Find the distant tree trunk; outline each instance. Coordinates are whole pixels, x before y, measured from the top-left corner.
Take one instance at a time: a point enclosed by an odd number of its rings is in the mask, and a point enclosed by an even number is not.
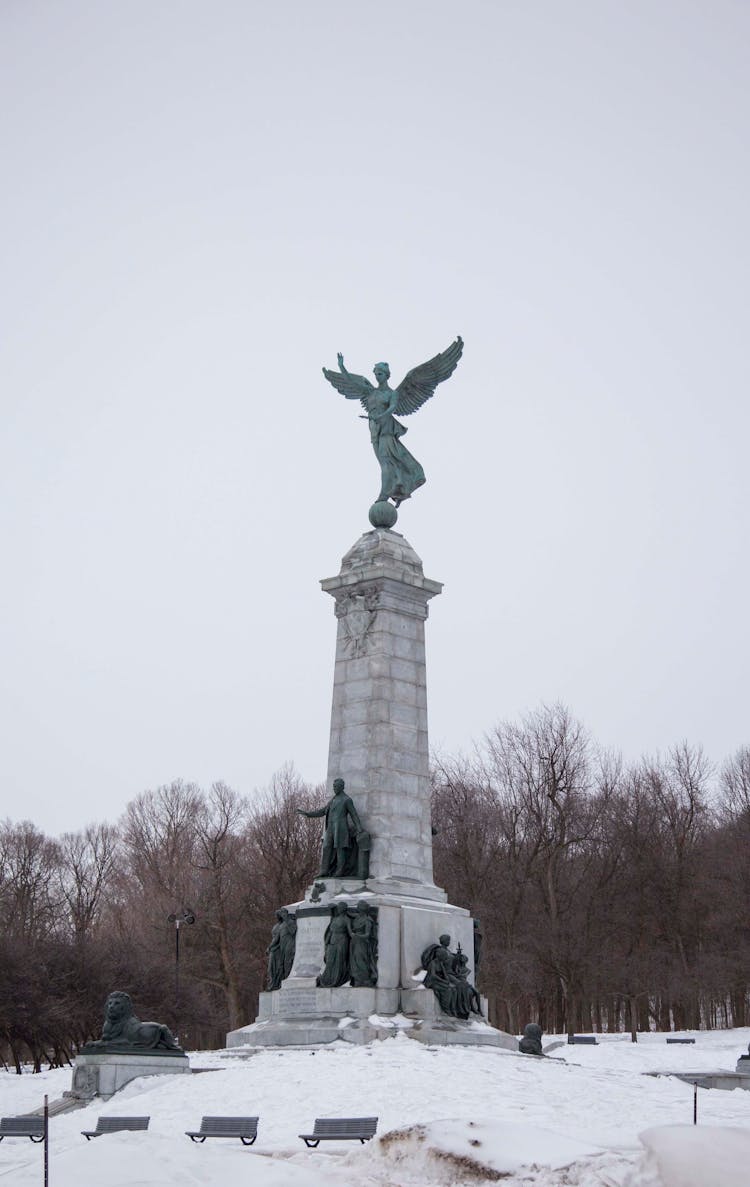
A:
[[[630,1031],[632,1043],[637,1043],[638,1039],[638,1017],[637,1000],[636,996],[631,995],[629,999]]]

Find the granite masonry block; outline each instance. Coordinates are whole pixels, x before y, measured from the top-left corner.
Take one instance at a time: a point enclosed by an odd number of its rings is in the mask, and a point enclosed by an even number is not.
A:
[[[369,699],[373,694],[373,685],[381,681],[377,679],[368,678],[356,680],[347,680],[346,684],[340,688],[341,699],[343,703],[350,703],[356,700],[363,699]]]
[[[371,662],[370,658],[350,658],[345,661],[343,665],[344,670],[342,675],[346,682],[368,679],[371,673]]]
[[[369,744],[372,730],[372,728],[367,722],[343,726],[340,731],[339,749],[343,752],[347,751],[351,747],[361,747]]]
[[[425,683],[425,668],[424,664],[420,664],[413,660],[391,658],[389,662],[389,675],[396,680],[401,680],[412,684]]]
[[[421,641],[401,634],[390,635],[390,649],[389,654],[394,658],[410,660],[417,662],[423,665],[425,661],[424,652],[424,647]]]
[[[378,612],[377,624],[371,633],[374,642],[379,638],[383,634],[421,641],[423,647],[424,631],[424,623],[418,619],[400,614],[394,611],[384,610]],[[393,648],[390,644],[382,649],[389,654],[393,654]]]
[[[400,702],[394,702],[388,705],[388,720],[395,725],[412,727],[416,729],[422,728],[421,710],[415,705],[405,705]]]
[[[372,723],[371,744],[377,748],[384,747],[389,751],[404,749],[416,750],[418,743],[418,730],[412,726],[399,724],[392,721],[385,723]]]

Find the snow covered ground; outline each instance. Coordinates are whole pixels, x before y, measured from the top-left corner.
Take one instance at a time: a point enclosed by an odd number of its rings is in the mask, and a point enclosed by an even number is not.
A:
[[[364,1048],[343,1044],[317,1051],[263,1051],[243,1059],[210,1052],[191,1054],[192,1067],[206,1074],[136,1080],[110,1101],[50,1119],[50,1187],[248,1187],[366,1187],[502,1183],[581,1187],[748,1187],[750,1183],[750,1091],[699,1090],[698,1128],[692,1126],[693,1088],[680,1080],[643,1074],[654,1071],[734,1070],[737,1057],[748,1049],[750,1029],[696,1034],[695,1046],[667,1046],[664,1035],[641,1036],[636,1046],[623,1036],[603,1036],[598,1046],[561,1046],[543,1061],[501,1050],[429,1048],[402,1036]],[[20,1076],[0,1072],[0,1116],[13,1115],[40,1107],[45,1091],[52,1101],[70,1086],[71,1070]],[[296,1135],[309,1130],[316,1116],[379,1115],[378,1138],[365,1146],[332,1142],[309,1151]],[[203,1114],[258,1114],[259,1138],[252,1149],[222,1139],[195,1146],[183,1132],[197,1127]],[[23,1138],[0,1143],[0,1186],[29,1187],[42,1183],[42,1149]],[[117,1134],[86,1143],[79,1131],[94,1127],[99,1114],[150,1114],[148,1133]]]

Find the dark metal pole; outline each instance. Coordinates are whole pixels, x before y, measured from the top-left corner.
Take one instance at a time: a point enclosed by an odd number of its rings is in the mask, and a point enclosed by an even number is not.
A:
[[[693,1116],[693,1124],[697,1126],[697,1103],[698,1087],[698,1083],[696,1080],[694,1083]]]
[[[179,936],[180,920],[176,918],[175,925],[175,1004],[178,1005],[179,1001]]]
[[[177,912],[171,913],[168,917],[168,922],[174,923],[175,927],[175,1010],[177,1011],[179,1007],[179,931],[181,923],[191,924],[195,924],[195,916],[190,908],[183,908],[181,912]]]
[[[49,1119],[48,1096],[46,1093],[44,1096],[44,1187],[48,1187],[49,1177]]]

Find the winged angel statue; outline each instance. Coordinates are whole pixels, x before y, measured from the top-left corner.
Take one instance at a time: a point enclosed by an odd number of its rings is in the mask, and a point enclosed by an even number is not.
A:
[[[396,517],[395,509],[386,501],[391,500],[396,508],[425,482],[425,474],[420,464],[400,441],[407,430],[395,417],[413,414],[433,395],[438,384],[450,377],[462,356],[463,342],[460,336],[447,349],[430,360],[411,369],[395,390],[389,386],[390,368],[386,362],[375,364],[374,371],[377,387],[364,377],[346,371],[342,354],[338,353],[339,372],[323,368],[326,379],[348,399],[359,399],[367,415],[372,446],[381,468],[381,487],[376,505],[371,509],[370,520],[377,526],[391,526]],[[381,513],[377,524],[373,514],[379,504]]]

